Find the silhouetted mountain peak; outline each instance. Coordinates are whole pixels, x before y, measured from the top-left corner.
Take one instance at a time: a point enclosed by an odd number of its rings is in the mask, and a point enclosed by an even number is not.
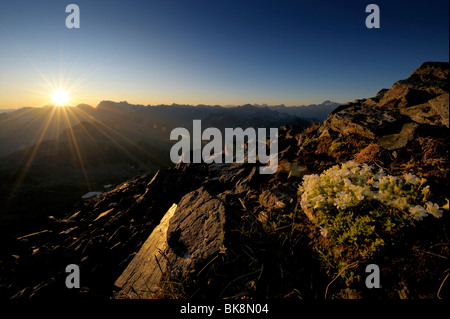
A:
[[[336,106],[340,104],[341,103],[333,102],[330,100],[325,100],[325,101],[320,104],[320,105],[327,106]]]

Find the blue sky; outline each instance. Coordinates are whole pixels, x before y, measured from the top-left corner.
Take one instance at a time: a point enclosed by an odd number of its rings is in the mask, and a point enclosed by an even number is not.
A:
[[[178,103],[199,104],[234,104],[257,103],[297,105],[322,102],[327,99],[342,102],[375,95],[379,89],[391,86],[395,81],[406,77],[424,61],[449,61],[449,4],[447,0],[423,1],[364,1],[236,0],[88,1],[79,0],[65,1],[6,1],[0,0],[0,108],[46,105],[53,89],[61,87],[68,91],[74,104],[87,103],[95,106],[103,99],[142,104]],[[367,29],[365,8],[370,2],[379,5],[381,12],[381,29]],[[81,29],[67,29],[65,8],[72,2],[80,7]]]

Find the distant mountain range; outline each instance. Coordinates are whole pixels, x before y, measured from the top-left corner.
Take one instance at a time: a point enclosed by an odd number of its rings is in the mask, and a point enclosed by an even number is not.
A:
[[[73,107],[60,108],[51,106],[39,108],[27,107],[12,111],[5,112],[0,114],[0,158],[13,152],[46,140],[57,140],[65,129],[72,127],[77,130],[76,126],[83,122],[97,122],[105,127],[109,127],[131,139],[138,140],[156,139],[169,142],[169,132],[176,127],[189,127],[194,119],[199,119],[209,127],[216,127],[221,129],[227,127],[277,127],[285,125],[299,125],[305,127],[312,121],[322,121],[340,104],[335,102],[327,101],[317,105],[287,107],[283,105],[272,106],[247,104],[242,106],[227,107],[204,105],[178,105],[180,104],[148,106],[130,104],[125,101],[120,102],[102,101],[95,107],[83,104]]]
[[[338,103],[326,102],[317,106],[320,114],[312,112],[313,106],[301,107],[246,105],[230,107],[203,105],[134,105],[124,102],[102,101],[95,107],[85,104],[65,108],[48,106],[38,108],[26,107],[10,112],[0,114],[0,191],[5,198],[0,205],[0,221],[11,218],[16,219],[24,214],[28,217],[55,214],[80,199],[83,194],[92,191],[103,191],[103,185],[114,184],[146,172],[154,172],[172,165],[169,156],[171,147],[175,141],[170,141],[170,131],[177,127],[184,127],[190,130],[194,119],[201,119],[203,128],[214,127],[221,129],[240,127],[244,129],[249,127],[260,128],[278,127],[289,125],[307,127],[311,121],[303,119],[298,115],[305,114],[309,117],[314,113],[316,118],[325,117]]]
[[[313,104],[305,106],[291,106],[287,107],[283,105],[274,106],[270,106],[269,108],[278,112],[283,113],[289,114],[295,116],[300,117],[306,120],[320,123],[326,119],[329,113],[330,113],[340,105],[341,103],[334,102],[327,100],[320,104]]]
[[[16,111],[17,109],[12,108],[9,108],[5,109],[0,109],[0,114],[5,113],[10,113]]]

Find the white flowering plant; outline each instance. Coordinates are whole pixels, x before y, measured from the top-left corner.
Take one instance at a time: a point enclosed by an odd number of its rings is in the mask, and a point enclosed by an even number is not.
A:
[[[430,200],[431,195],[430,187],[426,185],[427,180],[408,173],[401,177],[388,175],[381,169],[376,169],[366,164],[360,164],[351,161],[343,164],[334,166],[319,175],[315,174],[306,176],[299,188],[300,203],[302,208],[314,223],[320,227],[322,236],[321,244],[318,248],[328,264],[338,269],[349,282],[353,281],[355,274],[351,271],[346,272],[341,271],[352,263],[366,261],[377,256],[384,246],[393,246],[400,236],[406,229],[413,228],[414,223],[430,216],[440,218],[443,212],[438,205]]]

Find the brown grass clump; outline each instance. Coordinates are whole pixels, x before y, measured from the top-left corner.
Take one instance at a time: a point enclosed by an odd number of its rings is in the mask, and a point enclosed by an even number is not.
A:
[[[397,174],[402,174],[408,172],[414,172],[415,174],[425,178],[434,180],[444,188],[448,185],[449,166],[448,155],[448,137],[437,138],[429,137],[419,137],[413,141],[404,149],[399,152],[399,155],[391,165],[391,169],[395,170]]]
[[[380,147],[376,144],[372,143],[363,149],[358,153],[354,155],[353,160],[361,164],[364,163],[371,163],[377,160],[381,154],[381,152]]]
[[[328,153],[333,142],[333,139],[330,137],[323,137],[318,140],[318,142],[315,153],[318,154],[328,154]]]

